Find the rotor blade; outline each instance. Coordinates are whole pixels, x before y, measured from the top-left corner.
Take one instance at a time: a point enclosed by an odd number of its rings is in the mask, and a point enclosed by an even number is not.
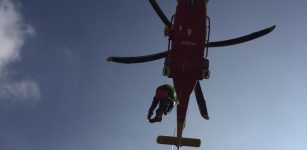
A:
[[[152,61],[160,59],[166,57],[169,53],[169,51],[166,51],[162,52],[154,54],[142,56],[130,57],[109,57],[108,56],[107,61],[120,63],[124,63],[128,64],[133,63],[140,63]]]
[[[171,25],[171,23],[161,9],[155,0],[149,0],[149,1],[153,8],[160,18],[164,24],[170,27]]]
[[[247,42],[260,37],[265,35],[269,33],[274,30],[276,26],[275,25],[273,26],[268,28],[252,33],[251,34],[236,38],[228,40],[223,41],[211,42],[207,43],[206,46],[209,47],[220,47],[233,45],[242,43]]]
[[[199,80],[196,84],[194,91],[197,102],[199,109],[200,112],[202,117],[207,120],[209,120],[209,116],[208,115],[206,103],[203,95],[201,87],[199,82]]]

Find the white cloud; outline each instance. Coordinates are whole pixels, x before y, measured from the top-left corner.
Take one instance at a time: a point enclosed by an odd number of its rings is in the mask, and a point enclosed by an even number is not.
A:
[[[34,29],[28,24],[24,23],[21,13],[18,10],[15,4],[10,0],[0,0],[0,100],[29,101],[33,102],[38,100],[40,96],[40,92],[38,86],[35,81],[27,80],[22,80],[16,81],[11,78],[8,72],[7,65],[13,62],[20,60],[20,53],[22,46],[24,43],[26,38],[34,34]]]
[[[33,103],[37,102],[40,97],[40,93],[39,89],[37,85],[34,81],[26,80],[22,80],[24,81],[6,82],[5,84],[5,82],[0,84],[0,98],[9,98],[13,101],[16,102],[25,100],[29,100],[27,102]]]

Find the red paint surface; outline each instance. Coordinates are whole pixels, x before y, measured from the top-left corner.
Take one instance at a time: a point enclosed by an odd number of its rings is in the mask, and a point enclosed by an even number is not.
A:
[[[170,77],[173,78],[174,85],[180,102],[177,109],[177,123],[183,123],[185,119],[188,104],[190,95],[194,88],[197,81],[202,79],[202,62],[204,54],[205,45],[206,37],[206,4],[204,0],[200,0],[195,6],[191,6],[187,0],[181,0],[177,4],[176,12],[172,29],[172,36],[171,38],[172,42],[170,54],[170,70],[171,74]]]

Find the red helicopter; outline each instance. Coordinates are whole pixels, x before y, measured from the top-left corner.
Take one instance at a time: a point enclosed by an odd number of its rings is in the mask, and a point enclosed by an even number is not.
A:
[[[157,143],[162,144],[175,145],[178,149],[182,146],[200,147],[201,142],[200,139],[188,138],[182,137],[189,100],[190,94],[194,90],[198,106],[202,117],[207,120],[209,119],[206,104],[199,81],[200,80],[210,78],[209,65],[209,60],[207,58],[209,47],[220,47],[238,44],[256,39],[269,33],[274,30],[275,25],[270,27],[247,35],[232,39],[223,41],[209,42],[210,30],[210,20],[207,14],[207,4],[208,0],[177,0],[177,5],[175,13],[170,20],[165,15],[155,0],[148,0],[157,14],[165,25],[164,34],[169,37],[168,50],[160,53],[150,55],[133,57],[110,57],[106,60],[113,62],[130,64],[131,63],[141,63],[165,58],[165,61],[163,71],[163,75],[173,79],[173,83],[179,100],[179,104],[177,107],[177,137],[165,136],[157,136]]]

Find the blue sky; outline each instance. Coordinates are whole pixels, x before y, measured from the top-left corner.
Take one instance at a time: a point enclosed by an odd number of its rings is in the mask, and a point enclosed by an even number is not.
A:
[[[163,25],[147,1],[133,0],[128,1],[82,0],[0,0],[0,150],[99,150],[172,149],[168,146],[155,144],[156,135],[172,135],[175,128],[175,111],[165,117],[162,123],[149,124],[145,117],[157,86],[167,83],[173,83],[170,79],[163,77],[161,72],[163,61],[157,61],[143,64],[131,65],[109,63],[104,60],[110,55],[127,56],[149,54],[162,51],[167,48],[167,39],[163,37]],[[207,102],[210,120],[205,122],[199,114],[194,95],[191,96],[187,117],[187,124],[184,133],[186,137],[200,138],[203,143],[200,149],[213,150],[257,150],[261,149],[280,150],[306,150],[307,132],[307,79],[307,65],[306,27],[307,1],[303,0],[286,1],[268,0],[264,1],[244,0],[211,0],[208,4],[208,14],[211,18],[211,41],[228,39],[250,33],[276,24],[277,28],[271,34],[251,42],[224,48],[213,48],[209,50],[211,78],[201,82]],[[160,5],[169,17],[174,13],[176,2],[171,0],[165,1],[159,0]],[[196,149],[184,147],[183,149]]]

